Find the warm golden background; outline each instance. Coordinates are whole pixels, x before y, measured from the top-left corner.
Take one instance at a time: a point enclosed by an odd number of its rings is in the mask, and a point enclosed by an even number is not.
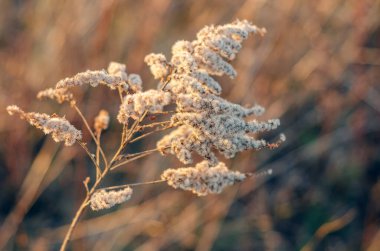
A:
[[[60,79],[88,69],[105,69],[110,61],[126,62],[128,72],[140,73],[147,88],[155,84],[142,60],[150,52],[169,53],[171,45],[178,39],[192,39],[200,28],[209,24],[222,24],[238,19],[247,19],[269,31],[264,38],[254,37],[244,43],[244,48],[234,63],[240,76],[234,82],[223,77],[224,97],[239,103],[259,103],[269,108],[265,118],[280,117],[282,122],[281,130],[287,135],[288,141],[278,149],[240,154],[236,159],[227,162],[231,168],[248,171],[273,168],[274,176],[248,181],[228,189],[220,195],[199,198],[189,193],[175,190],[163,184],[141,187],[135,190],[133,199],[117,209],[98,213],[88,212],[75,232],[71,250],[335,250],[380,250],[380,1],[336,0],[311,1],[295,0],[198,0],[85,1],[81,0],[57,1],[38,0],[32,1],[0,0],[0,138],[0,250],[57,250],[69,222],[84,195],[82,180],[92,172],[89,161],[78,146],[70,147],[60,146],[26,123],[6,114],[5,106],[15,103],[28,110],[64,114],[80,127],[80,121],[68,107],[35,100],[35,95],[41,89],[52,86]],[[156,154],[133,165],[123,168],[107,180],[108,185],[156,179],[164,168],[181,166],[173,157],[164,158]],[[107,108],[114,117],[118,107],[118,97],[106,89],[77,90],[82,101],[80,106],[91,121],[101,108]],[[104,137],[107,150],[112,150],[117,145],[119,125],[114,121]],[[152,148],[155,138],[133,147],[137,149]],[[277,132],[264,137],[274,138]]]

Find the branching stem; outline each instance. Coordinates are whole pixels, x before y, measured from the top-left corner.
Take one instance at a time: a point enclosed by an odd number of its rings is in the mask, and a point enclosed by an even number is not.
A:
[[[85,144],[86,143],[80,142],[82,141],[77,141],[79,145],[83,148],[92,161],[96,168],[99,173],[101,172],[101,170],[95,158],[94,157],[94,156],[89,150]]]
[[[127,184],[116,186],[109,187],[98,189],[99,190],[109,190],[122,189],[128,187],[140,186],[142,185],[155,184],[165,182],[165,180],[157,180],[153,181],[143,182]]]
[[[100,148],[100,143],[95,136],[85,118],[78,107],[73,103],[72,105],[82,119],[89,132],[99,148],[99,150],[104,160],[105,166],[102,173],[94,157],[90,152],[87,147],[83,142],[78,141],[78,142],[90,157],[100,174],[97,178],[91,189],[86,188],[86,196],[78,210],[75,215],[66,234],[60,249],[62,251],[66,249],[67,245],[80,218],[86,208],[89,204],[91,197],[97,189],[97,188],[103,179],[108,173],[109,171],[114,169],[119,166],[120,166],[137,159],[148,155],[158,150],[158,149],[149,150],[141,153],[141,154],[134,157],[119,164],[113,165],[118,158],[120,154],[124,148],[130,141],[135,132],[139,129],[139,125],[144,119],[148,113],[146,110],[139,119],[135,121],[131,128],[127,131],[124,124],[122,135],[121,145],[114,155],[110,162],[108,162],[101,147]],[[163,85],[161,89],[162,91],[170,81],[170,75],[167,79]],[[122,102],[122,94],[119,88],[119,94]],[[155,181],[150,184],[161,182],[163,181]],[[135,183],[134,186],[141,185],[143,184]]]
[[[99,149],[103,159],[105,165],[107,166],[107,160],[102,148],[101,149],[100,143],[95,136],[93,132],[86,119],[76,104],[75,103],[71,105],[76,111],[81,118],[86,127],[90,134],[92,138],[96,144]]]
[[[145,125],[139,126],[139,130],[142,130],[147,128],[151,128],[156,126],[160,126],[167,125],[171,123],[171,121],[162,121],[160,122],[156,122]]]
[[[159,151],[159,149],[158,148],[154,148],[156,149],[149,150],[135,154],[132,154],[132,156],[127,156],[128,159],[122,162],[118,163],[114,165],[110,168],[111,171],[121,166],[136,160],[149,155],[155,152]]]
[[[137,137],[130,141],[130,143],[132,143],[142,139],[148,136],[157,132],[163,131],[174,127],[176,126],[166,126],[168,127],[158,128],[157,129],[143,134]]]

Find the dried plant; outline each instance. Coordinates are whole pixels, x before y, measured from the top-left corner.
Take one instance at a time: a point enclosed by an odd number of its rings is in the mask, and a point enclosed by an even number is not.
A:
[[[158,89],[143,91],[140,75],[127,73],[125,64],[111,62],[107,70],[87,71],[59,81],[54,88],[49,88],[38,93],[37,98],[49,98],[61,103],[68,102],[82,120],[96,146],[94,154],[88,147],[88,142],[82,142],[82,133],[63,117],[24,111],[14,105],[6,107],[10,115],[18,115],[32,125],[51,135],[56,142],[64,142],[67,147],[77,142],[85,151],[93,163],[96,173],[94,178],[87,177],[83,182],[86,190],[86,195],[74,218],[62,244],[61,251],[65,249],[77,223],[84,210],[89,206],[94,210],[106,209],[129,200],[132,195],[134,186],[164,182],[173,187],[191,191],[201,197],[211,193],[219,193],[227,187],[254,175],[230,170],[217,157],[217,151],[226,158],[232,158],[239,152],[252,149],[275,148],[286,139],[280,134],[279,141],[272,143],[256,138],[257,133],[276,129],[280,124],[278,119],[263,121],[248,118],[252,116],[256,117],[264,113],[264,108],[258,105],[247,108],[230,102],[220,97],[222,88],[212,75],[219,76],[226,75],[232,78],[236,77],[236,71],[230,63],[242,47],[242,42],[252,33],[261,35],[265,34],[265,29],[256,27],[247,21],[237,21],[230,24],[219,26],[207,26],[198,32],[196,41],[177,41],[172,48],[172,57],[168,61],[163,54],[149,54],[145,59],[155,79],[159,79]],[[101,133],[109,127],[110,115],[106,110],[101,110],[95,120],[92,128],[78,106],[75,98],[69,89],[88,84],[94,88],[100,84],[118,92],[121,104],[116,118],[122,126],[120,145],[109,159],[101,145]],[[146,156],[158,151],[163,155],[173,154],[184,164],[192,164],[194,152],[205,159],[193,167],[185,167],[177,169],[166,169],[159,180],[101,188],[102,180],[112,171],[132,161]],[[124,151],[128,145],[155,133],[170,129],[175,129],[158,141],[155,148],[137,153],[129,154]],[[162,117],[164,121],[146,123],[145,118],[149,114]],[[136,137],[137,131],[142,134]]]

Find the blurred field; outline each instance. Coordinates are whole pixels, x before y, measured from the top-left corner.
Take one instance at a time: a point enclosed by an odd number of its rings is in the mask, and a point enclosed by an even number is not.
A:
[[[227,23],[237,18],[249,20],[268,31],[267,36],[249,38],[234,64],[239,74],[237,80],[221,79],[225,97],[232,101],[251,104],[256,102],[268,108],[264,118],[280,117],[282,125],[278,132],[283,131],[288,139],[284,145],[274,151],[247,152],[226,163],[233,169],[252,171],[273,167],[274,175],[234,186],[218,196],[196,197],[189,193],[174,190],[163,184],[139,187],[131,201],[114,210],[99,213],[87,212],[75,233],[71,250],[304,250],[380,250],[380,1],[330,0],[317,1],[211,0],[74,1],[21,1],[1,0],[0,5],[0,224],[0,250],[56,250],[75,211],[84,195],[82,180],[92,172],[89,161],[78,147],[63,148],[24,122],[6,114],[5,106],[16,103],[27,110],[64,114],[79,127],[80,121],[68,107],[36,100],[35,95],[39,90],[52,86],[60,79],[88,69],[105,69],[111,60],[126,63],[128,72],[141,74],[146,88],[156,86],[142,58],[150,52],[162,52],[169,55],[171,45],[178,39],[192,39],[198,30],[206,25]],[[163,158],[157,154],[117,171],[105,183],[114,185],[156,179],[164,168],[182,166],[173,157]],[[82,109],[91,121],[101,108],[107,108],[114,117],[118,108],[116,95],[103,88],[77,90]],[[118,142],[119,125],[114,121],[104,137],[107,151],[111,151]],[[150,148],[157,137],[133,145],[134,149]],[[274,139],[276,133],[264,137]]]

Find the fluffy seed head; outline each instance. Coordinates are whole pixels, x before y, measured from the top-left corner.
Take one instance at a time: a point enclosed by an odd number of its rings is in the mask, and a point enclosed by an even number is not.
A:
[[[9,107],[8,105],[6,109],[9,115],[13,115],[17,114],[22,118],[23,118],[24,112],[16,105],[10,105]]]
[[[24,119],[32,125],[41,130],[46,134],[51,134],[54,141],[59,142],[63,142],[64,140],[66,146],[70,146],[74,144],[78,140],[82,140],[82,134],[80,130],[78,130],[65,119],[57,116],[51,116],[47,114],[41,113],[35,113],[33,112],[27,113],[22,110],[18,107],[13,105],[14,106],[8,106],[7,110],[10,115],[17,114],[19,115],[21,119]]]
[[[254,119],[248,119],[249,115],[259,116],[264,112],[264,108],[258,105],[248,108],[227,101],[219,96],[221,94],[222,88],[212,75],[226,75],[232,78],[236,77],[236,71],[230,63],[241,49],[243,40],[247,39],[250,33],[255,33],[261,35],[265,34],[265,29],[259,28],[245,20],[238,20],[230,24],[215,26],[206,26],[197,33],[197,39],[192,41],[177,41],[172,48],[172,56],[170,63],[174,73],[170,77],[170,81],[165,89],[172,93],[172,98],[176,105],[176,113],[171,118],[171,125],[180,127],[160,140],[157,145],[163,154],[174,154],[181,162],[188,164],[192,162],[192,153],[196,152],[214,165],[218,162],[214,153],[215,149],[228,158],[234,157],[236,153],[251,149],[260,149],[264,147],[273,148],[279,145],[270,143],[262,139],[258,139],[253,134],[276,129],[279,125],[279,120],[258,121]],[[154,54],[156,59],[161,57],[161,61],[166,63],[166,59],[160,54]]]
[[[137,74],[130,74],[128,77],[128,83],[130,87],[135,93],[143,91],[142,90],[142,82],[141,77]]]
[[[194,49],[191,42],[183,40],[179,40],[181,41],[177,41],[172,47],[172,53],[173,55],[183,53],[181,52],[193,53]]]
[[[243,181],[247,176],[237,171],[232,171],[227,168],[224,163],[220,162],[215,166],[210,166],[207,160],[199,163],[194,167],[181,168],[175,169],[169,169],[165,170],[161,176],[163,180],[167,181],[168,185],[172,186],[172,187],[190,191],[200,196],[204,196],[208,194],[221,193],[224,188],[231,185],[235,184],[237,182]]]
[[[88,71],[76,74],[74,77],[68,78],[61,80],[56,84],[56,88],[58,89],[63,88],[68,88],[76,86],[81,86],[87,84],[92,85],[90,86],[95,87],[101,84],[108,86],[111,89],[115,89],[119,86],[125,88],[125,83],[121,77],[108,74],[105,70],[96,71],[92,71],[88,70]]]
[[[111,62],[108,67],[107,70],[110,75],[120,77],[123,81],[127,81],[127,77],[126,66],[125,64],[121,64],[116,62]]]
[[[153,75],[155,79],[159,79],[164,78],[169,74],[170,70],[169,64],[166,59],[166,57],[162,54],[158,54],[152,53],[148,55],[147,55],[144,60],[146,64],[150,67],[150,70]]]
[[[163,106],[170,104],[171,100],[171,93],[158,90],[148,90],[148,91],[137,93],[130,95],[125,96],[123,102],[120,107],[118,115],[118,119],[120,123],[128,124],[128,118],[138,119],[146,110],[151,113],[155,113],[163,111]]]
[[[69,102],[73,100],[73,95],[67,88],[63,88],[57,89],[50,88],[43,90],[38,93],[37,96],[38,99],[47,98],[54,100],[55,100],[60,104],[66,101]]]
[[[95,117],[94,126],[95,131],[99,132],[108,128],[110,117],[109,118],[109,113],[105,110],[101,110],[97,116]]]
[[[118,204],[119,204],[123,203],[127,201],[131,198],[133,191],[130,187],[129,187],[124,188],[124,189],[116,191],[117,190],[112,190],[108,191],[103,189],[103,190],[96,191],[91,197],[90,200],[90,206],[92,210],[96,211],[110,208]]]

